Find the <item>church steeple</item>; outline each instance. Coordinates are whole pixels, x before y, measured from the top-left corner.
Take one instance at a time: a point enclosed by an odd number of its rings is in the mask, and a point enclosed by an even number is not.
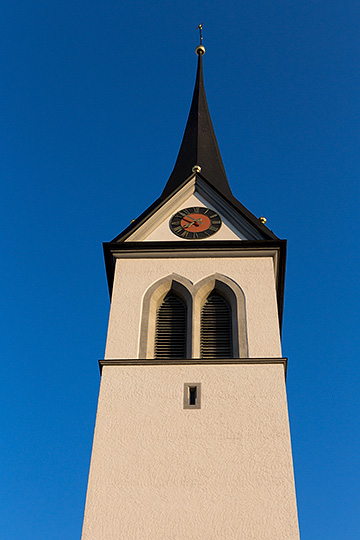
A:
[[[122,233],[104,247],[111,303],[105,358],[100,360],[101,384],[90,470],[82,540],[136,540],[141,538],[161,540],[194,538],[198,540],[246,538],[299,540],[291,448],[284,378],[288,359],[282,357],[280,333],[285,275],[286,241],[279,239],[232,195],[225,173],[206,102],[202,70],[204,48],[200,42],[197,51],[199,57],[194,95],[183,140],[174,169],[162,195]]]
[[[201,174],[209,184],[216,188],[222,194],[227,197],[232,197],[232,193],[227,179],[220,152],[209,112],[206,96],[203,77],[203,56],[205,52],[205,48],[200,44],[196,49],[198,60],[196,79],[192,102],[183,138],[177,159],[173,170],[161,196],[166,196],[170,194],[180,186],[193,172],[193,167],[197,166],[201,167]]]

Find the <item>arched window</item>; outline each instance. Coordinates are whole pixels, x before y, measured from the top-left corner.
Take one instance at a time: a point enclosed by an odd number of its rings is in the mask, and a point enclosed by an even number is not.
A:
[[[201,311],[200,353],[202,358],[233,358],[231,308],[228,302],[219,294],[214,289],[209,295],[203,305]]]
[[[241,288],[231,279],[221,274],[215,273],[194,284],[186,278],[177,274],[170,274],[153,283],[145,292],[142,303],[141,326],[139,338],[139,347],[138,358],[143,359],[166,359],[229,358],[248,358],[245,295]]]
[[[176,295],[170,290],[166,295],[156,311],[155,344],[155,358],[177,358],[181,359],[186,358],[186,331],[187,311],[185,303]]]

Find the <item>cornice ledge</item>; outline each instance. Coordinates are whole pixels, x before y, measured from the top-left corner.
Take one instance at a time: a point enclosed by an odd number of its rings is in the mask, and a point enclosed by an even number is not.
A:
[[[183,365],[209,365],[250,364],[260,365],[269,364],[283,364],[285,377],[286,377],[288,357],[272,357],[270,358],[234,358],[228,359],[210,358],[202,359],[204,358],[182,359],[147,359],[143,358],[137,359],[100,359],[99,361],[100,374],[102,371],[103,366],[160,366],[164,365],[168,366],[172,365],[176,366]]]

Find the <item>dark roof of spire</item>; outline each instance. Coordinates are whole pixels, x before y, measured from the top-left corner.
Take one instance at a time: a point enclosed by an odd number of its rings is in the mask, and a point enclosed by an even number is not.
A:
[[[198,50],[204,49],[201,45],[197,48],[198,58],[198,63],[196,79],[193,97],[188,119],[179,153],[173,170],[167,183],[160,197],[119,235],[112,242],[123,242],[168,200],[191,179],[195,176],[203,181],[208,185],[221,197],[226,201],[257,230],[268,240],[278,240],[277,236],[236,199],[232,193],[228,182],[216,138],[207,103],[203,81],[202,56]],[[191,170],[196,165],[201,166],[201,172]]]
[[[211,119],[206,98],[203,78],[202,57],[204,55],[198,53],[198,63],[196,79],[192,102],[186,127],[176,163],[162,194],[162,196],[168,195],[178,188],[192,173],[192,168],[196,165],[201,166],[201,174],[207,181],[211,185],[219,191],[226,197],[232,196],[231,190],[226,175]]]

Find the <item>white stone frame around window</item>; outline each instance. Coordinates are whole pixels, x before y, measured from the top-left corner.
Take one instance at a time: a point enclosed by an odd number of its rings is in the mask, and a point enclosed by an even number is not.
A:
[[[155,340],[156,314],[158,308],[164,299],[167,293],[171,290],[182,299],[186,306],[187,312],[187,320],[186,325],[187,329],[186,336],[186,357],[191,358],[192,345],[191,340],[192,316],[193,310],[192,306],[193,302],[192,294],[189,292],[192,285],[190,281],[177,274],[172,274],[154,283],[146,292],[143,299],[142,315],[140,335],[139,358],[154,358]]]
[[[234,358],[248,358],[248,354],[245,295],[240,286],[231,279],[219,273],[212,274],[194,285],[188,279],[174,273],[161,279],[150,286],[143,297],[142,314],[139,345],[139,358],[154,359],[154,351],[156,316],[157,309],[170,289],[183,300],[187,308],[187,323],[186,350],[187,358],[200,358],[200,338],[201,308],[211,292],[215,290],[230,304],[232,315],[232,346]]]

